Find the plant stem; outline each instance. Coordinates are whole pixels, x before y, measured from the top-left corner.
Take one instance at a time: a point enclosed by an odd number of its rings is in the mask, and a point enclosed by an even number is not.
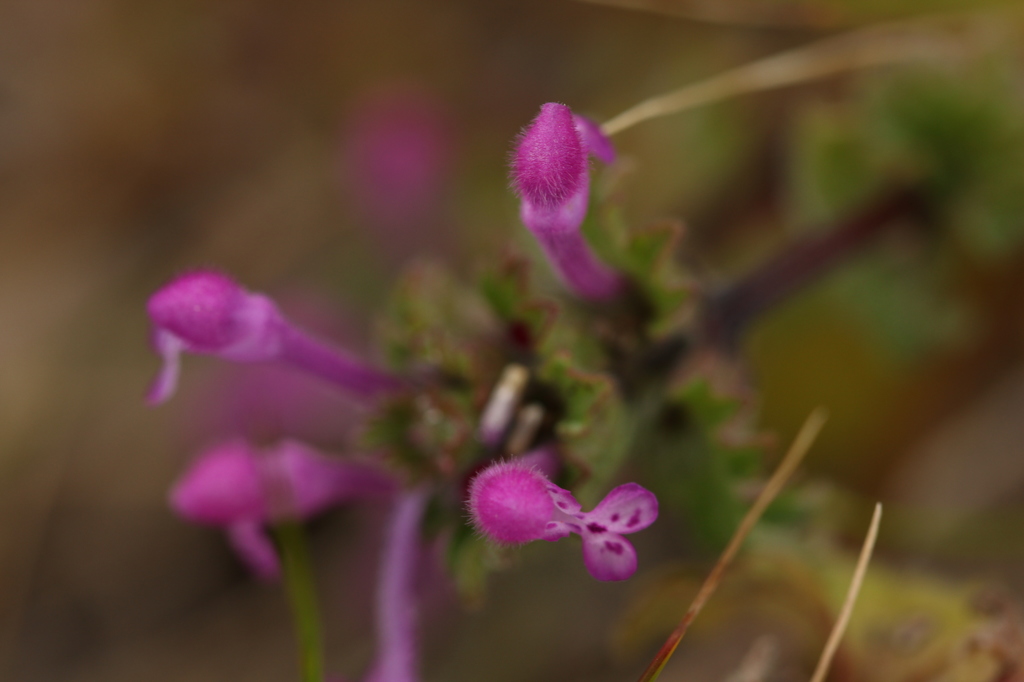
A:
[[[283,522],[274,528],[282,556],[282,562],[287,594],[293,617],[299,653],[299,662],[302,682],[324,682],[323,650],[315,588],[304,531],[297,522]]]
[[[923,215],[925,203],[915,191],[901,189],[882,196],[879,200],[827,231],[815,234],[798,241],[747,276],[719,292],[710,294],[705,304],[702,332],[711,342],[731,350],[736,348],[742,335],[756,318],[809,284],[831,271],[857,253],[885,230],[893,226],[902,218],[913,218]]]
[[[415,580],[421,557],[421,534],[420,527],[429,496],[429,488],[422,486],[400,494],[396,500],[386,537],[377,590],[376,607],[378,649],[375,660],[363,682],[415,682],[419,679],[418,670],[417,615]]]

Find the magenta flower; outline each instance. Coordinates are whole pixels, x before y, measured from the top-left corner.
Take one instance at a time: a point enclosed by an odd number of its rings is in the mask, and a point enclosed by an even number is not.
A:
[[[146,397],[151,404],[162,403],[174,393],[180,369],[180,356],[183,351],[213,355],[236,362],[280,362],[302,369],[334,383],[355,394],[366,397],[401,388],[401,380],[381,370],[373,368],[341,349],[330,346],[312,337],[288,321],[269,297],[248,292],[226,275],[210,271],[196,271],[178,277],[153,294],[146,305],[154,327],[153,344],[163,360],[163,366]]]
[[[262,579],[274,579],[280,574],[280,567],[276,551],[265,529],[266,524],[291,519],[307,519],[335,505],[356,499],[388,495],[397,488],[394,478],[376,466],[327,457],[298,442],[285,441],[263,452],[239,439],[217,445],[203,452],[172,488],[169,498],[172,509],[185,519],[202,524],[222,527],[227,533],[231,544],[242,560]]]
[[[588,152],[605,161],[614,159],[614,150],[597,125],[588,119],[574,116],[567,106],[555,103],[543,104],[539,114],[520,136],[513,155],[511,172],[513,184],[522,201],[520,215],[524,224],[536,237],[566,285],[581,297],[597,300],[613,297],[622,290],[623,280],[619,274],[597,259],[581,234],[580,227],[586,215],[589,196]]]
[[[632,544],[622,536],[646,528],[657,519],[658,502],[653,494],[637,484],[629,483],[616,487],[590,512],[581,512],[581,506],[570,492],[555,485],[534,469],[517,463],[497,463],[482,471],[471,483],[468,505],[474,526],[489,539],[502,544],[520,544],[540,539],[555,541],[574,533],[580,534],[583,544],[584,563],[593,578],[604,581],[625,580],[636,571],[637,557]]]
[[[426,251],[436,251],[447,237],[442,218],[445,196],[450,182],[455,145],[450,117],[442,101],[431,92],[411,84],[395,84],[365,95],[358,100],[343,132],[344,151],[340,158],[340,168],[344,188],[359,216],[383,243],[390,255],[406,257]]]

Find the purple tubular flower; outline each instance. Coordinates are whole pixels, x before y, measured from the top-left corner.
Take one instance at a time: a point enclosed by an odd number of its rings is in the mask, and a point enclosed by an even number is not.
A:
[[[169,499],[172,509],[183,518],[200,524],[223,527],[240,558],[262,579],[278,578],[280,568],[276,551],[265,531],[265,524],[286,519],[306,519],[340,503],[356,499],[389,495],[397,486],[390,475],[371,465],[327,457],[298,442],[284,441],[263,453],[239,439],[217,445],[203,452],[171,489]]]
[[[279,361],[312,373],[358,395],[368,397],[402,387],[401,379],[367,365],[341,349],[333,347],[313,338],[287,320],[269,297],[248,292],[226,275],[210,271],[197,271],[180,276],[153,294],[147,305],[147,311],[154,326],[153,345],[163,360],[163,366],[146,397],[151,404],[163,403],[174,393],[180,369],[180,355],[183,351],[213,355],[235,362],[260,362]]]
[[[374,662],[363,682],[415,682],[419,679],[417,661],[416,610],[415,579],[420,557],[420,526],[428,496],[426,488],[419,488],[402,494],[397,500],[392,516],[384,549],[377,595],[377,623],[378,651]]]
[[[524,223],[537,238],[567,286],[584,299],[601,300],[615,296],[622,290],[623,281],[619,274],[598,260],[584,240],[579,228],[586,215],[589,194],[588,151],[603,160],[614,158],[614,150],[595,124],[587,119],[575,117],[567,106],[555,103],[543,104],[539,114],[521,135],[513,156],[511,173],[514,186],[522,199],[520,215]]]
[[[519,544],[540,539],[555,541],[574,533],[580,534],[583,544],[584,564],[595,579],[605,581],[625,580],[635,572],[637,565],[636,549],[622,536],[646,528],[657,519],[658,502],[653,494],[635,483],[621,485],[609,492],[592,512],[582,512],[581,507],[570,492],[555,485],[534,469],[515,463],[498,463],[482,471],[471,483],[468,503],[473,523],[483,535],[501,544]]]

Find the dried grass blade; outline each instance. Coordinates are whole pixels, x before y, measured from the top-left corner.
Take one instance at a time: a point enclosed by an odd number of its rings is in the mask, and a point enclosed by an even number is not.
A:
[[[716,589],[724,572],[736,555],[747,537],[768,506],[775,498],[804,457],[819,434],[827,418],[827,410],[817,407],[807,418],[782,461],[740,523],[732,538],[703,584],[680,622],[638,680],[638,682],[653,682],[667,663],[691,624]]]
[[[844,72],[906,61],[929,58],[949,53],[954,40],[933,30],[919,29],[902,23],[852,31],[740,66],[670,92],[643,101],[605,122],[601,127],[606,135],[613,135],[644,121],[680,112],[743,94],[788,86]]]
[[[810,682],[823,682],[848,623],[865,575],[877,537],[882,513],[882,503],[876,503],[871,523],[861,550],[851,583],[838,618],[830,634]]]

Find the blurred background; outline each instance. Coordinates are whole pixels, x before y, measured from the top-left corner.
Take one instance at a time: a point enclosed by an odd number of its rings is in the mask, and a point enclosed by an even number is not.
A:
[[[1013,6],[951,0],[786,0],[610,0],[606,3],[368,0],[298,3],[224,1],[167,3],[37,0],[0,3],[0,677],[14,681],[295,680],[287,607],[278,589],[249,579],[217,533],[180,522],[166,508],[166,490],[194,450],[238,424],[228,395],[252,395],[235,369],[190,357],[179,396],[157,411],[141,399],[158,363],[147,344],[146,298],[172,275],[196,265],[224,269],[253,290],[273,293],[292,316],[364,350],[372,347],[373,318],[405,263],[428,255],[468,274],[512,243],[530,250],[505,173],[512,138],[545,101],[560,101],[600,121],[652,96],[772,54],[886,22],[910,20],[923,47],[914,57],[730,99],[638,125],[617,136],[627,219],[638,226],[669,216],[687,224],[680,257],[711,284],[730,282],[798,238],[827,227],[891,187],[923,186],[935,216],[928,230],[895,230],[761,319],[744,340],[740,363],[758,393],[759,425],[785,444],[813,406],[827,405],[833,417],[806,468],[853,508],[878,498],[888,505],[880,558],[894,571],[928,573],[955,600],[968,582],[994,586],[1012,602],[1024,594],[1024,66],[1020,49],[1024,15]],[[592,583],[569,543],[529,549],[517,570],[497,575],[484,608],[466,613],[446,593],[426,605],[425,680],[621,680],[634,678],[658,638],[623,645],[623,614],[666,576],[663,562],[684,559],[666,535],[638,539],[644,566],[634,585]],[[370,592],[384,508],[332,512],[313,529],[330,668],[354,679],[371,656]],[[686,643],[664,679],[726,679],[767,623],[750,618],[729,626],[711,623]],[[246,424],[264,435],[314,429],[325,443],[341,441],[357,415],[324,399],[273,424]],[[884,679],[1012,679],[975,671],[942,677],[932,668],[911,666]],[[858,520],[846,539],[855,544],[864,526]]]

